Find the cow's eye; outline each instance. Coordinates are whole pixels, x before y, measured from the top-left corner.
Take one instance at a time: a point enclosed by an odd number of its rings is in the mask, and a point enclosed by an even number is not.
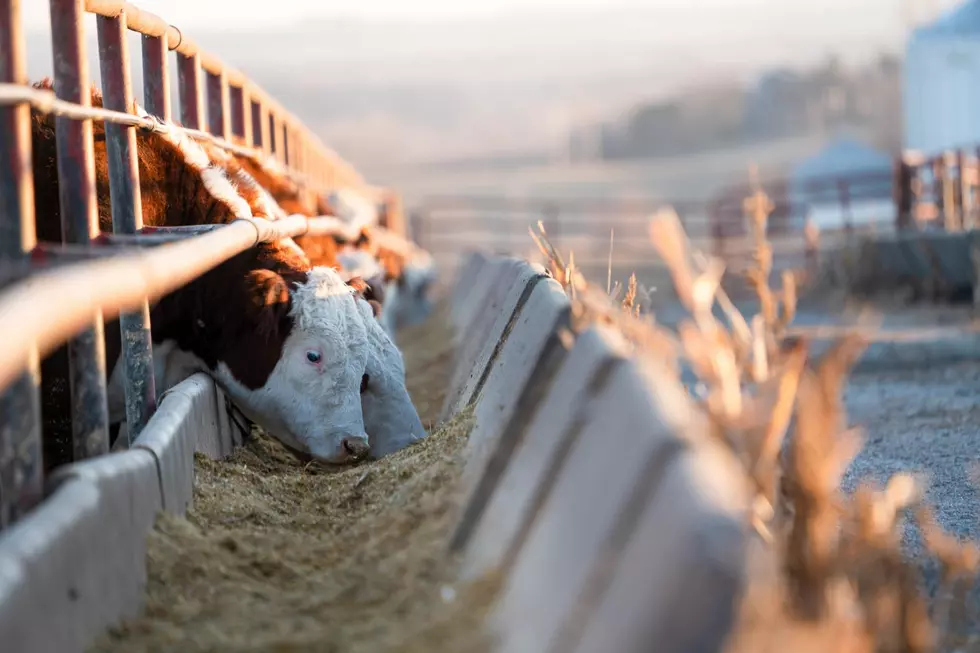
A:
[[[364,374],[361,381],[360,392],[363,393],[367,390],[369,381],[369,374]]]
[[[315,351],[308,351],[306,354],[306,358],[310,363],[317,364],[320,362],[322,357],[320,353]]]

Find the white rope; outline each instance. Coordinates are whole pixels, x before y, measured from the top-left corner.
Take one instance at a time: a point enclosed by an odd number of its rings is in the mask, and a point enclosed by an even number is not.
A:
[[[282,167],[278,161],[262,155],[258,150],[238,145],[204,131],[182,127],[165,122],[149,114],[139,116],[124,112],[95,107],[88,107],[60,99],[51,90],[35,88],[17,84],[0,83],[0,105],[12,105],[27,104],[41,113],[77,120],[98,120],[140,129],[147,132],[165,135],[181,132],[194,140],[206,142],[237,155],[244,156],[254,161],[264,169],[275,174],[281,174],[302,185],[308,185],[308,175]]]

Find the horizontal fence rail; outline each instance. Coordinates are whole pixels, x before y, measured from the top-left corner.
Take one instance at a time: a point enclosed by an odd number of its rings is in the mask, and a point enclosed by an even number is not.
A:
[[[339,189],[350,190],[384,204],[373,233],[378,245],[405,256],[415,256],[419,250],[405,239],[394,195],[366,183],[360,174],[254,83],[199,48],[178,28],[128,3],[103,0],[49,0],[55,68],[54,91],[29,87],[19,0],[0,0],[0,343],[0,530],[21,518],[44,497],[44,468],[106,454],[109,438],[103,320],[120,316],[128,438],[135,438],[154,413],[157,393],[154,382],[149,303],[189,282],[237,254],[260,243],[304,235],[333,235],[353,242],[362,226],[331,216],[292,215],[273,221],[247,215],[226,224],[185,227],[143,227],[136,131],[182,135],[253,160],[268,171],[294,183],[300,193],[322,198]],[[30,120],[31,110],[55,116],[63,243],[38,243],[34,215]],[[73,445],[68,460],[42,461],[39,361],[68,341]],[[92,122],[105,122],[113,233],[100,233],[97,216]],[[104,108],[92,107],[83,18],[85,11],[96,15]],[[127,31],[142,33],[143,111],[137,111],[131,86]],[[181,126],[173,123],[169,82],[168,52],[176,52]]]
[[[814,269],[819,250],[834,250],[862,236],[912,230],[959,231],[980,225],[980,148],[970,148],[929,157],[910,151],[895,159],[891,170],[864,171],[798,179],[774,179],[756,184],[739,184],[721,189],[708,199],[586,197],[430,196],[422,198],[411,210],[411,226],[417,241],[440,262],[454,265],[460,251],[473,247],[500,252],[526,254],[533,250],[527,234],[528,226],[540,221],[555,244],[565,252],[574,251],[575,263],[593,278],[605,278],[611,265],[617,279],[635,270],[641,279],[645,268],[663,268],[656,262],[648,231],[650,215],[668,206],[676,211],[691,239],[726,262],[728,269],[737,275],[751,262],[754,248],[746,203],[760,190],[772,204],[767,221],[767,233],[774,251],[774,269]]]

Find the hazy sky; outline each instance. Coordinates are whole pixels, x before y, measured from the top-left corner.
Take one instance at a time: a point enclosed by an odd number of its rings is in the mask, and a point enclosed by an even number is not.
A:
[[[428,20],[443,18],[475,16],[519,9],[539,10],[631,6],[650,6],[642,0],[342,0],[183,0],[137,0],[132,3],[175,23],[203,27],[219,19],[232,21],[239,25],[248,25],[295,22],[303,18],[318,17],[342,17],[387,18]],[[21,0],[26,20],[31,27],[46,26],[48,19],[47,3],[42,0]],[[659,0],[658,6],[677,4],[677,0]],[[700,0],[686,0],[696,3]],[[727,0],[736,3],[740,0]]]
[[[929,14],[939,9],[957,4],[961,0],[857,0],[766,0],[271,0],[137,0],[134,4],[180,25],[203,27],[214,26],[216,20],[226,20],[238,25],[253,25],[275,23],[292,23],[305,18],[320,17],[344,17],[427,20],[458,17],[470,17],[516,10],[537,11],[616,7],[627,6],[701,12],[719,8],[729,9],[766,10],[777,8],[784,12],[789,7],[799,7],[803,13],[810,13],[815,7],[826,7],[829,14],[838,8],[846,8],[850,11],[889,11],[901,16],[904,7],[915,7],[919,13]],[[28,26],[33,28],[46,26],[48,20],[47,2],[42,0],[21,0]]]

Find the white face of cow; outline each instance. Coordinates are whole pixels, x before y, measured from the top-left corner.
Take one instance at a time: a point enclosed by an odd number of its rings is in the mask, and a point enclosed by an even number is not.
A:
[[[368,304],[355,298],[353,289],[345,284],[337,272],[330,268],[316,267],[309,272],[308,280],[291,291],[293,327],[284,342],[281,356],[265,384],[253,391],[238,382],[222,362],[215,371],[217,378],[248,417],[288,445],[325,462],[342,463],[366,457],[369,452],[369,444],[361,407],[361,388],[375,344],[369,328],[376,324]]]
[[[370,440],[372,457],[379,458],[401,449],[427,435],[406,388],[403,356],[390,337],[374,317],[369,304],[361,299],[358,304],[367,326],[368,346],[367,376],[361,401],[366,429]]]

